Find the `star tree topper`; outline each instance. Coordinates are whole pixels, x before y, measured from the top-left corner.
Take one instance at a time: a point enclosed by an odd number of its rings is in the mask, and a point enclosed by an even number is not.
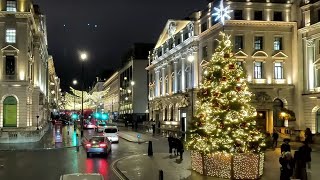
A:
[[[219,18],[223,26],[225,24],[225,20],[228,19],[228,20],[232,18],[230,16],[229,14],[234,11],[232,10],[230,10],[230,6],[224,7],[223,2],[223,0],[221,0],[220,3],[219,8],[215,7],[214,8],[215,12],[211,15],[214,16],[216,16],[215,21],[219,20]]]

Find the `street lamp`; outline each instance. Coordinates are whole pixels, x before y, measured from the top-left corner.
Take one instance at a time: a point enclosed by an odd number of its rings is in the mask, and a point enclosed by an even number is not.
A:
[[[83,100],[84,83],[84,62],[87,58],[87,54],[85,53],[81,53],[80,56],[81,64],[81,68],[82,84],[82,95],[81,100],[82,98],[81,102],[82,102],[81,108],[82,106],[81,119],[81,137],[83,137],[83,125],[84,127],[83,123],[84,119],[83,120],[84,116],[83,102],[84,98]]]
[[[78,81],[77,83],[77,80],[73,80],[73,84],[74,86],[77,85]],[[74,113],[75,111],[75,99],[76,95],[74,93]]]

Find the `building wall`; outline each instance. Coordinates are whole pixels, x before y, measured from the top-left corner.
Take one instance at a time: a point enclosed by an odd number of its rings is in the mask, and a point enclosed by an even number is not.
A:
[[[40,127],[46,122],[49,112],[47,93],[48,95],[48,62],[49,56],[47,51],[47,47],[45,21],[45,17],[38,13],[38,7],[32,5],[29,1],[17,0],[17,12],[10,12],[6,11],[5,1],[0,2],[1,13],[0,22],[0,33],[1,31],[0,42],[1,56],[3,59],[0,64],[0,81],[2,85],[0,89],[1,100],[0,115],[0,127],[3,127],[3,101],[7,95],[12,95],[18,100],[17,127],[21,128],[25,128],[29,127],[33,130],[37,125],[37,117],[39,114],[39,125]],[[5,66],[6,56],[15,56],[15,73],[12,75],[6,75]],[[6,31],[8,28],[16,30],[16,43],[6,42]]]
[[[104,99],[104,106],[105,112],[109,112],[110,113],[109,115],[112,119],[116,119],[118,117],[119,109],[119,101],[120,85],[119,76],[119,72],[116,72],[103,84],[104,90],[108,90],[108,91]]]
[[[133,89],[132,93],[134,101],[133,102],[133,113],[144,114],[145,114],[147,109],[148,109],[148,98],[147,100],[148,94],[148,84],[147,80],[148,78],[147,71],[145,71],[145,67],[146,68],[148,64],[148,60],[134,60],[133,63],[133,68],[132,81],[134,81]]]

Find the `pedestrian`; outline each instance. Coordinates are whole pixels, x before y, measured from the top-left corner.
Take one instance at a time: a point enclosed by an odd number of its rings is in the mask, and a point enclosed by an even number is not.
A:
[[[169,150],[169,154],[172,155],[172,148],[173,142],[173,138],[171,134],[169,134],[168,140]]]
[[[290,152],[283,152],[281,157],[279,159],[279,163],[281,164],[280,173],[280,180],[290,180],[290,179],[293,175],[294,169],[294,165],[295,167],[294,161]]]
[[[155,124],[153,122],[152,127],[153,135],[155,135]]]
[[[299,152],[300,151],[302,156],[304,160],[306,165],[307,165],[307,171],[310,172],[311,172],[311,156],[312,148],[310,147],[308,142],[306,141],[304,141],[304,145],[299,148]]]
[[[312,133],[310,129],[311,128],[306,128],[305,133],[305,141],[309,144],[313,143],[312,142]]]
[[[299,149],[298,151],[295,151],[294,158],[295,163],[294,176],[295,179],[306,180],[307,175],[306,174],[306,163],[302,153]]]
[[[284,142],[281,146],[281,154],[284,152],[291,152],[291,147],[289,143],[290,141],[290,139],[286,138],[285,137]]]
[[[176,139],[178,140],[177,143],[178,143],[177,146],[177,150],[180,156],[180,160],[183,160],[184,147],[183,146],[182,139],[181,141],[182,137],[181,139]]]
[[[273,148],[276,148],[277,146],[279,135],[275,130],[272,135],[273,141]]]

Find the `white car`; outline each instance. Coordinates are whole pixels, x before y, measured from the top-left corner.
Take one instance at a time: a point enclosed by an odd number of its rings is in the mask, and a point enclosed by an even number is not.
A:
[[[108,126],[104,129],[103,134],[103,136],[107,137],[109,140],[110,141],[113,143],[118,143],[119,141],[118,132],[118,128],[115,126]]]
[[[60,180],[104,180],[103,176],[101,174],[95,173],[76,173],[72,174],[65,174],[60,176]]]
[[[96,132],[103,132],[106,127],[107,129],[107,125],[104,123],[99,123],[96,130],[98,131]]]

